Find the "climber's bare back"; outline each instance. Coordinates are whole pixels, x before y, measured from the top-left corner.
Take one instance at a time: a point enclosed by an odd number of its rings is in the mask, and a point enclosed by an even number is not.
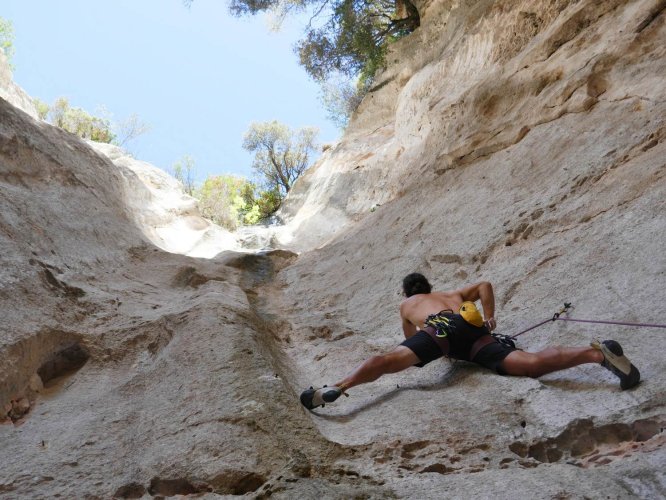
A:
[[[400,307],[400,311],[402,319],[407,321],[413,325],[423,329],[425,321],[429,315],[438,313],[443,310],[449,309],[457,313],[464,300],[459,290],[454,291],[436,292],[432,292],[428,294],[420,294],[414,295],[404,300]]]

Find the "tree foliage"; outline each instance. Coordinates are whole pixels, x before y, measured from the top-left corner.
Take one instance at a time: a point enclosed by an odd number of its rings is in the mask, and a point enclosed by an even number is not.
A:
[[[410,32],[418,26],[418,14],[415,8],[407,18],[397,18],[396,13],[396,3],[391,0],[340,0],[332,4],[332,14],[324,24],[317,28],[310,28],[297,46],[301,63],[312,77],[319,80],[326,79],[333,71],[352,77],[359,75],[363,84],[371,81],[376,71],[383,66],[386,48],[390,42]]]
[[[270,122],[252,123],[245,135],[243,141],[243,148],[255,154],[252,167],[261,179],[267,191],[274,191],[282,197],[286,195],[295,181],[309,165],[312,155],[316,149],[316,137],[319,131],[313,127],[306,127],[293,131],[286,125],[275,121]]]
[[[47,103],[43,101],[38,98],[33,98],[33,102],[37,111],[38,115],[41,120],[46,120],[48,116],[49,110],[50,112],[50,107]]]
[[[13,25],[10,21],[0,17],[0,50],[2,50],[7,58],[11,67],[13,67],[11,62],[14,54],[14,32]]]
[[[184,155],[183,157],[175,162],[172,168],[172,174],[182,185],[184,190],[188,195],[193,196],[195,195],[195,181],[194,177],[195,163],[193,158],[188,155]]]
[[[341,129],[345,129],[351,116],[360,104],[364,96],[367,92],[367,86],[358,78],[354,80],[338,76],[339,77],[330,77],[321,83],[321,92],[320,96],[322,103],[328,114],[327,116],[329,120]]]
[[[411,0],[230,0],[230,11],[237,16],[254,15],[263,12],[270,12],[282,19],[290,15],[307,12],[312,16],[296,48],[301,63],[311,77],[322,84],[328,82],[329,89],[324,89],[325,106],[335,116],[343,112],[341,122],[345,122],[372,85],[376,71],[384,66],[387,47],[392,42],[414,31],[420,24],[420,15]],[[346,79],[339,92],[330,94],[331,79],[339,81],[340,75]],[[194,0],[183,0],[190,6]]]
[[[220,175],[216,176],[209,176],[200,187],[195,190],[194,195],[199,201],[199,208],[202,215],[216,223],[230,230],[234,230],[243,225],[250,225],[269,218],[279,207],[281,200],[279,193],[272,191],[260,191],[255,184],[244,178],[231,175]]]
[[[250,15],[268,11],[276,11],[283,17],[293,13],[308,11],[312,13],[312,19],[305,31],[304,37],[297,45],[301,63],[312,77],[318,80],[324,79],[332,72],[337,71],[349,76],[355,76],[362,72],[365,78],[371,78],[375,71],[383,62],[383,56],[388,43],[411,32],[419,26],[420,20],[418,12],[409,0],[231,0],[230,11],[237,16]]]
[[[278,189],[260,190],[255,187],[255,191],[254,204],[257,208],[258,218],[256,222],[246,222],[249,223],[254,223],[262,220],[266,220],[275,214],[280,207],[283,199]]]
[[[247,206],[247,190],[251,188],[245,179],[229,175],[221,175],[219,176],[209,176],[196,191],[195,195],[199,202],[199,208],[202,215],[214,222],[230,230],[235,230],[243,219],[243,213]]]
[[[132,113],[129,117],[119,122],[115,126],[116,134],[116,138],[115,142],[118,146],[123,147],[133,140],[151,130],[151,126],[142,121],[136,113]]]
[[[52,124],[70,132],[84,139],[88,139],[97,142],[110,143],[116,138],[112,131],[110,119],[103,116],[105,112],[100,116],[94,116],[79,108],[71,107],[67,98],[62,97],[57,99],[49,111],[48,115]]]
[[[94,116],[83,109],[70,106],[68,98],[60,97],[51,106],[37,98],[32,99],[40,119],[47,121],[56,126],[75,134],[84,139],[92,140],[97,142],[112,143],[119,146],[126,146],[127,143],[150,130],[150,126],[141,121],[137,114],[132,114],[127,119],[115,124],[111,121],[110,114],[102,106]]]

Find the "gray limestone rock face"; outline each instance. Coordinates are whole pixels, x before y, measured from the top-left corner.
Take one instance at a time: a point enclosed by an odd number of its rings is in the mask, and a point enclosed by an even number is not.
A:
[[[278,274],[278,287],[290,291],[276,306],[291,323],[283,335],[302,387],[337,381],[369,356],[389,351],[403,340],[398,314],[402,277],[415,270],[428,276],[438,290],[487,279],[495,285],[499,331],[510,335],[550,317],[567,301],[576,305],[571,317],[664,323],[666,204],[666,84],[666,22],[663,2],[562,2],[431,2],[423,7],[421,28],[391,47],[388,66],[360,107],[342,141],[296,183],[282,212],[301,258]],[[532,352],[553,345],[584,346],[597,337],[618,339],[643,374],[644,382],[633,391],[621,392],[615,378],[601,367],[586,365],[533,380],[501,377],[464,362],[439,361],[356,388],[351,397],[317,411],[312,419],[324,436],[349,446],[368,446],[373,459],[361,473],[381,471],[398,495],[413,498],[535,498],[660,497],[666,493],[664,438],[664,330],[556,322],[519,338],[521,347]],[[646,420],[654,433],[644,441],[632,430]]]
[[[111,148],[90,145],[28,115],[0,98],[0,444],[5,458],[0,469],[0,498],[115,498],[248,496],[258,498],[660,498],[666,496],[665,330],[553,322],[518,338],[520,347],[533,352],[554,345],[584,346],[594,339],[615,338],[642,372],[643,382],[631,391],[621,391],[614,375],[593,363],[535,379],[500,376],[469,362],[442,360],[381,378],[314,412],[304,411],[297,396],[305,387],[334,383],[369,357],[389,351],[403,340],[399,314],[402,276],[414,271],[423,272],[439,290],[484,280],[494,283],[498,332],[511,334],[552,316],[565,302],[573,302],[572,317],[663,324],[666,214],[666,9],[662,1],[418,1],[422,24],[416,32],[390,46],[385,69],[355,115],[344,138],[296,183],[282,211],[284,227],[239,236],[258,249],[254,252],[216,251],[211,258],[189,256],[155,229],[161,224],[190,228],[197,215],[190,199],[166,196],[169,178]]]
[[[122,173],[128,186],[126,190],[126,203],[143,233],[154,244],[164,251],[196,257],[210,258],[225,250],[233,250],[238,248],[237,238],[225,229],[203,218],[198,209],[197,200],[185,193],[180,182],[160,168],[134,158],[119,147],[109,144],[87,141],[90,147],[111,160]]]

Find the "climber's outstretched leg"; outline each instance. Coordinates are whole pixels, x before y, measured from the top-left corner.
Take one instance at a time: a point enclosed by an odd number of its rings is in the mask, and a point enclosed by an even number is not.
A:
[[[557,346],[555,347],[549,347],[541,351],[532,353],[518,350],[511,352],[504,360],[501,365],[505,373],[509,375],[524,376],[536,378],[546,374],[587,363],[602,363],[604,358],[601,352],[591,347],[584,347],[570,348]]]
[[[358,385],[374,381],[383,375],[398,372],[419,363],[421,361],[412,350],[404,346],[399,346],[387,354],[374,356],[370,358],[363,363],[347,377],[343,379],[335,385],[345,390]]]
[[[403,346],[399,346],[388,354],[373,356],[364,362],[348,376],[332,386],[325,386],[318,389],[310,388],[301,394],[301,402],[307,409],[312,409],[334,401],[349,388],[376,380],[384,374],[395,373],[403,370],[420,362],[420,360],[412,350]]]
[[[592,343],[590,347],[568,348],[564,347],[551,347],[535,353],[530,353],[518,350],[510,353],[501,363],[501,367],[506,374],[511,375],[526,376],[535,378],[546,374],[587,363],[598,363],[608,369],[620,379],[621,389],[628,389],[638,384],[640,380],[640,371],[624,356],[622,348],[619,343],[613,340],[607,340],[602,342],[596,341]]]
[[[624,355],[619,343],[612,340],[593,342],[591,347],[551,347],[535,353],[514,350],[506,354],[506,349],[501,353],[504,358],[495,367],[499,373],[508,375],[525,376],[536,378],[546,374],[588,363],[597,363],[608,369],[620,379],[620,385],[623,390],[636,386],[640,380],[640,372]],[[369,358],[348,376],[332,386],[325,386],[318,389],[311,388],[301,393],[301,402],[308,410],[334,401],[349,388],[376,380],[382,375],[401,371],[413,365],[421,366],[431,359],[422,360],[409,348],[402,345],[389,353]],[[487,363],[482,363],[476,360],[483,354],[483,349],[475,356],[474,361],[488,367]],[[488,349],[498,344],[489,344],[484,349]]]

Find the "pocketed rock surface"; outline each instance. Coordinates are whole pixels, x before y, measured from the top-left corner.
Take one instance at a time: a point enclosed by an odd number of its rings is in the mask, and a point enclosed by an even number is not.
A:
[[[436,361],[349,391],[351,396],[309,414],[296,399],[304,387],[334,382],[366,358],[393,348],[402,340],[398,311],[401,279],[407,272],[422,271],[439,290],[488,279],[496,289],[498,331],[511,334],[551,316],[565,301],[574,303],[571,317],[664,323],[666,171],[666,5],[663,1],[451,2],[418,2],[422,27],[392,47],[386,68],[359,109],[342,140],[299,180],[281,213],[286,222],[274,250],[258,253],[223,252],[208,260],[169,252],[155,246],[154,209],[144,212],[127,164],[111,161],[71,135],[36,120],[0,99],[0,298],[4,318],[0,325],[0,445],[0,498],[82,498],[244,495],[263,498],[658,498],[666,495],[665,330],[555,322],[520,337],[520,346],[531,351],[551,345],[585,345],[595,338],[615,338],[642,372],[643,382],[633,390],[621,392],[615,378],[601,367],[588,365],[534,379],[501,377],[467,362]]]

